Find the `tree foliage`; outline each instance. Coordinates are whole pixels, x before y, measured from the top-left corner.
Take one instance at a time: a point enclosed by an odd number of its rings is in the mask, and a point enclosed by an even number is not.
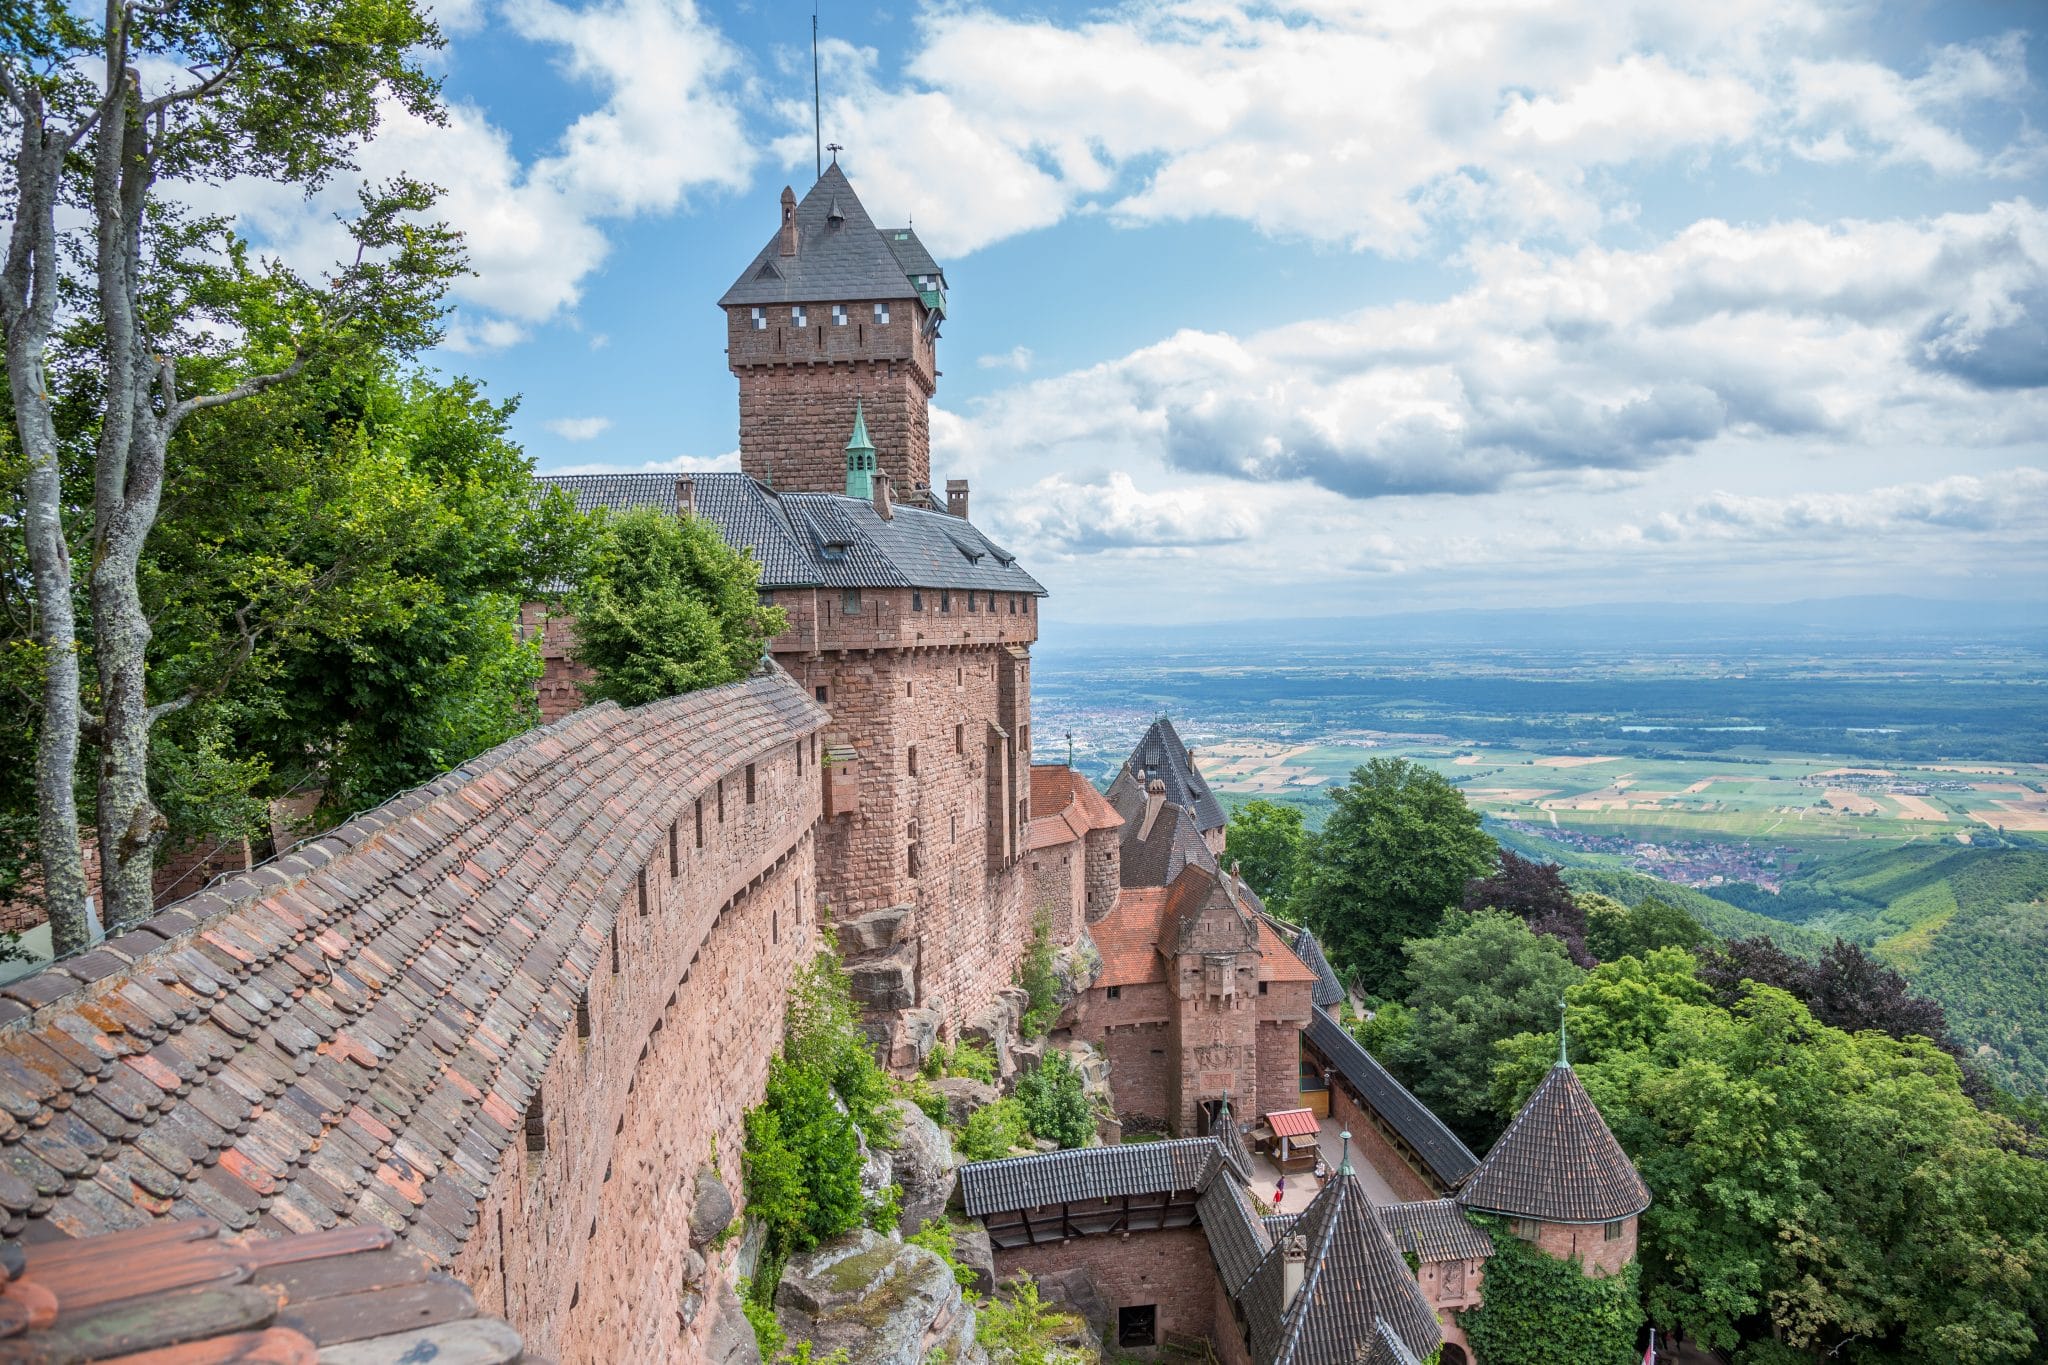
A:
[[[1026,1073],[1018,1082],[1015,1093],[1033,1133],[1066,1149],[1087,1146],[1095,1137],[1096,1125],[1081,1073],[1065,1052],[1049,1051],[1040,1065]]]
[[[612,700],[629,706],[735,681],[756,667],[767,641],[786,627],[786,613],[758,601],[759,565],[748,555],[729,546],[709,521],[644,507],[606,518],[568,604],[576,620],[576,658],[596,674],[584,690],[592,700]]]
[[[1027,994],[1027,1005],[1019,1023],[1019,1034],[1026,1040],[1043,1037],[1056,1022],[1062,1007],[1062,985],[1057,973],[1049,914],[1041,910],[1034,919],[1032,936],[1016,970],[1016,982]]]
[[[1503,913],[1454,911],[1446,915],[1437,934],[1406,943],[1406,1007],[1413,1012],[1405,1040],[1390,1038],[1384,1043],[1394,1060],[1386,1063],[1441,1118],[1478,1150],[1484,1150],[1503,1125],[1495,1112],[1491,1093],[1498,1040],[1545,1027],[1557,1018],[1565,989],[1582,977],[1557,938],[1537,934],[1517,918]]]
[[[1628,956],[1642,956],[1659,947],[1694,949],[1707,942],[1709,935],[1692,917],[1683,910],[1655,896],[1647,896],[1632,909],[1600,893],[1586,893],[1579,898],[1586,923],[1586,944],[1594,960],[1609,961]]]
[[[1461,1316],[1475,1357],[1492,1365],[1637,1365],[1636,1339],[1643,1316],[1638,1300],[1638,1269],[1633,1265],[1614,1275],[1596,1278],[1586,1275],[1577,1261],[1554,1258],[1503,1231],[1496,1220],[1485,1219],[1495,1252],[1485,1264],[1483,1301],[1477,1309]]]
[[[1460,903],[1465,884],[1494,865],[1497,847],[1456,788],[1436,772],[1402,759],[1375,758],[1353,771],[1350,782],[1331,791],[1334,808],[1314,846],[1312,864],[1297,905],[1342,973],[1376,995],[1396,994],[1401,980],[1403,942],[1433,933],[1445,910]]]
[[[1493,873],[1466,884],[1462,906],[1467,910],[1495,909],[1520,917],[1535,932],[1559,939],[1577,966],[1592,966],[1594,959],[1586,943],[1586,917],[1556,863],[1530,860],[1502,847]]]
[[[1300,807],[1255,798],[1237,806],[1231,813],[1225,837],[1230,858],[1238,863],[1240,874],[1274,914],[1288,914],[1308,855],[1309,837]]]
[[[2025,1132],[1971,1104],[1954,1061],[1931,1041],[1833,1029],[1786,991],[1749,981],[1725,1005],[1685,951],[1666,948],[1603,965],[1567,991],[1574,1064],[1580,1078],[1655,1194],[1641,1227],[1644,1298],[1652,1321],[1721,1351],[1773,1334],[1802,1350],[1849,1362],[2039,1359],[2048,1312],[2048,1165],[2028,1151]],[[1495,1085],[1499,1112],[1510,1113],[1555,1059],[1555,1032],[1526,1033],[1505,1043]]]

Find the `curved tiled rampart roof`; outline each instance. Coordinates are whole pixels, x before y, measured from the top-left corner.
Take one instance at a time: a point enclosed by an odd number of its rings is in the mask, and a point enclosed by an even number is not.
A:
[[[617,910],[663,835],[647,808],[675,809],[719,774],[823,726],[827,714],[779,671],[631,710],[601,704],[523,735],[265,865],[171,906],[139,928],[0,989],[0,1232],[87,1235],[168,1218],[210,1217],[235,1234],[274,1235],[358,1223],[383,1226],[440,1261],[467,1239],[502,1153],[522,1135],[524,1111],[602,953]]]
[[[1490,1237],[1466,1217],[1453,1198],[1379,1205],[1376,1212],[1398,1248],[1426,1262],[1491,1258],[1494,1249]]]
[[[1309,1025],[1304,1033],[1309,1042],[1422,1159],[1443,1188],[1454,1187],[1479,1164],[1478,1159],[1425,1105],[1395,1079],[1322,1007],[1311,1008]]]
[[[972,1217],[1062,1203],[1199,1189],[1212,1168],[1224,1160],[1218,1142],[1202,1137],[1087,1148],[972,1163],[959,1167],[958,1178],[965,1212]]]

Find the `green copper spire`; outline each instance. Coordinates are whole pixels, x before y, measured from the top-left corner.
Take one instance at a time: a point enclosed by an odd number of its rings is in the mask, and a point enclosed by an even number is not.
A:
[[[873,498],[873,477],[876,467],[876,451],[870,440],[865,424],[861,401],[857,399],[854,426],[846,447],[846,496],[864,499]]]
[[[1567,1046],[1567,1036],[1566,1017],[1567,1003],[1562,998],[1559,1003],[1560,1013],[1560,1050],[1558,1066],[1570,1068]]]

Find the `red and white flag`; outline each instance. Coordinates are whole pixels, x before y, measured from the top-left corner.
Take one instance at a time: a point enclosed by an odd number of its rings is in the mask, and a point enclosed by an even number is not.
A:
[[[1655,1365],[1656,1355],[1656,1329],[1652,1327],[1649,1345],[1642,1359],[1642,1365]]]

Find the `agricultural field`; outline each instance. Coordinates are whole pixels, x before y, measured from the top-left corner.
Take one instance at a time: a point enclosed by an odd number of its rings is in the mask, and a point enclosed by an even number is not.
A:
[[[1231,796],[1311,800],[1372,756],[1403,757],[1436,769],[1461,788],[1471,805],[1496,818],[1543,826],[1564,835],[1739,839],[1799,844],[1815,840],[1949,840],[1966,843],[1986,833],[2048,831],[2048,764],[1845,764],[1837,757],[1740,750],[1680,758],[1553,752],[1518,744],[1475,744],[1428,736],[1357,734],[1306,745],[1226,739],[1202,746],[1197,759],[1217,791]]]

